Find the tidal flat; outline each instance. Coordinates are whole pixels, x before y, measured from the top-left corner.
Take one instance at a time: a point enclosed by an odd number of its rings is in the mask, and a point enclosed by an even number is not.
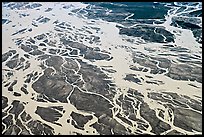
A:
[[[147,135],[202,135],[202,12],[202,2],[173,2],[169,3],[151,2],[87,2],[83,3],[77,2],[2,2],[2,135]]]

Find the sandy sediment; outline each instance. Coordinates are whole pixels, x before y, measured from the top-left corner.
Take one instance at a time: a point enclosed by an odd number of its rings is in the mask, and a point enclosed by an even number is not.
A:
[[[169,59],[171,63],[179,63],[177,55],[180,55],[176,52],[163,48],[164,43],[153,43],[147,42],[140,38],[120,35],[115,23],[99,20],[94,20],[87,19],[85,15],[81,17],[76,13],[70,11],[75,8],[85,8],[87,4],[73,3],[43,3],[39,10],[32,9],[26,10],[11,10],[5,7],[3,9],[3,17],[7,16],[12,22],[3,25],[2,48],[2,55],[10,50],[17,51],[2,63],[2,91],[2,96],[8,99],[7,106],[1,110],[6,114],[2,119],[8,119],[8,115],[19,115],[17,119],[12,119],[13,124],[18,118],[26,128],[24,129],[20,126],[14,132],[3,122],[4,127],[3,134],[25,134],[23,131],[27,128],[29,134],[48,134],[44,127],[49,127],[50,134],[140,134],[172,134],[175,132],[182,134],[202,134],[200,122],[192,117],[197,115],[198,119],[202,114],[201,102],[202,98],[202,86],[199,81],[187,80],[177,80],[167,76],[171,68],[162,68],[162,60],[155,60],[156,64],[155,66],[153,57],[158,58],[158,53],[175,54],[176,56],[163,57]],[[162,24],[153,24],[156,26],[162,26],[171,33],[175,35],[175,42],[170,44],[189,49],[188,55],[200,55],[201,52],[200,45],[193,36],[192,31],[186,30],[171,26],[171,18],[177,15],[172,13],[166,16],[166,21]],[[22,64],[24,69],[17,69],[18,65],[12,69],[8,65],[8,61],[17,59],[19,63],[21,57],[25,59]],[[33,46],[31,52],[27,52],[20,46],[15,43],[19,39],[23,39],[21,44],[30,45],[35,45],[39,51],[35,51]],[[179,116],[185,112],[189,113],[189,121],[196,124],[197,127],[193,127],[189,122],[180,124],[176,122],[183,119]],[[15,101],[19,101],[23,106],[23,111],[19,112],[21,105],[17,105],[15,112],[11,111]],[[27,31],[21,34],[11,35],[24,28],[32,28],[31,32]],[[140,54],[144,54],[142,58],[146,62],[135,62],[134,58]],[[6,84],[11,83],[16,80],[18,81],[12,88],[13,91],[9,91]],[[152,74],[153,67],[165,71],[160,74]],[[52,112],[53,120],[47,120],[45,116],[47,111]],[[50,19],[45,23],[41,23],[37,20],[40,16]],[[31,118],[26,122],[23,121],[23,112],[30,115]],[[35,131],[36,125],[33,129],[28,124],[34,122],[38,126],[39,130]],[[41,113],[36,114],[38,106],[44,108]],[[21,18],[18,15],[26,12],[29,16]],[[40,40],[34,37],[42,34],[46,36]],[[27,43],[29,38],[34,39],[35,44]],[[148,62],[153,62],[150,67],[142,65]],[[126,41],[127,37],[133,39],[134,43]],[[54,7],[48,12],[43,12],[50,7]],[[26,61],[30,64],[28,68],[25,68]],[[194,60],[202,62],[202,57]],[[131,69],[131,67],[139,69],[140,67],[142,71]],[[14,92],[20,93],[20,96],[15,96]],[[42,42],[46,46],[37,46]],[[24,82],[32,75],[29,82]],[[23,86],[28,92],[22,91]],[[18,53],[19,57],[12,59]],[[10,78],[7,72],[12,72]],[[27,54],[31,57],[28,58],[23,54]],[[127,20],[133,15],[129,15],[126,19]],[[76,50],[76,54],[72,55],[74,50]],[[59,97],[65,98],[65,100],[59,99]],[[33,50],[37,53],[32,55]],[[180,100],[176,104],[175,100]],[[77,118],[82,120],[77,122]],[[197,66],[202,68],[199,63]],[[55,90],[58,94],[54,95]],[[108,107],[105,110],[104,105]],[[12,25],[18,26],[13,28]],[[41,83],[46,84],[40,86]],[[56,109],[58,107],[63,109]]]

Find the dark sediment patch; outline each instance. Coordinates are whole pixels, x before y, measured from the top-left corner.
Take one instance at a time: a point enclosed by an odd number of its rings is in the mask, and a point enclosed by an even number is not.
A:
[[[186,135],[178,131],[174,130],[171,131],[165,135]]]
[[[55,109],[48,107],[47,108],[43,107],[37,106],[37,108],[35,112],[37,114],[43,119],[46,121],[50,122],[55,123],[55,121],[57,121],[61,116],[62,118],[62,114],[55,110]]]
[[[30,57],[30,55],[26,54],[24,54],[25,57],[29,59]]]
[[[188,108],[187,104],[187,100],[185,100],[181,98],[175,93],[176,94],[172,93],[167,93],[163,94],[166,98],[163,97],[162,94],[158,93],[150,93],[149,92],[148,97],[152,99],[161,101],[162,102],[167,102],[179,107],[186,108]],[[171,99],[172,98],[174,99]]]
[[[159,28],[155,27],[138,25],[137,27],[131,28],[126,28],[120,27],[119,30],[119,34],[124,35],[136,37],[140,37],[146,41],[149,42],[165,43],[168,42],[174,42],[174,35],[172,34],[168,31],[163,28]],[[163,34],[166,38],[166,41],[164,41],[164,39]],[[156,34],[154,31],[154,30],[157,32]]]
[[[3,122],[6,126],[7,129],[10,125],[14,124],[13,123],[13,115],[9,114],[9,115],[5,117],[2,119],[2,124]]]
[[[62,68],[62,71],[65,75],[66,79],[70,84],[75,83],[79,78],[80,80],[80,75],[76,74],[75,73],[73,70],[67,69]]]
[[[188,81],[186,80],[194,81],[196,80],[197,82],[202,83],[202,68],[197,66],[191,66],[187,64],[171,64],[171,68],[170,66],[169,71],[167,74],[164,75],[166,75],[173,79],[178,80],[184,80]]]
[[[47,38],[48,37],[44,34],[42,34],[35,36],[34,39],[38,40],[42,40]]]
[[[133,89],[129,89],[128,92],[128,94],[124,96],[121,95],[118,99],[119,102],[117,104],[123,107],[123,114],[126,114],[124,115],[129,117],[128,118],[132,120],[137,122],[138,126],[136,127],[141,130],[148,130],[146,129],[150,126],[144,121],[136,118],[135,110],[133,109],[137,108],[135,109],[140,109],[140,115],[146,120],[147,120],[152,128],[151,132],[156,134],[158,135],[170,129],[170,125],[169,125],[166,123],[157,118],[155,110],[151,109],[146,102],[143,101],[144,96],[139,92],[138,91]],[[143,134],[139,132],[140,131],[137,131],[141,134]],[[139,104],[140,104],[140,108],[139,108]]]
[[[175,20],[177,21],[173,22],[180,26],[184,29],[200,29],[201,27],[197,25],[187,22]]]
[[[182,46],[176,46],[178,47],[170,48],[170,51],[182,53],[182,52],[187,53],[190,51],[188,48],[180,47]]]
[[[52,8],[49,8],[44,11],[47,12],[48,12],[52,10]]]
[[[109,80],[107,80],[108,78],[109,77],[98,68],[96,66],[90,65],[86,63],[81,61],[82,60],[78,60],[81,66],[81,69],[79,70],[79,74],[82,74],[83,79],[85,83],[85,89],[90,92],[94,92],[103,95],[109,99],[111,99],[112,101],[113,95],[113,94],[109,88],[109,85],[107,85],[113,83]]]
[[[117,71],[113,69],[109,69],[103,68],[101,69],[107,72],[112,73],[118,72]]]
[[[8,98],[4,96],[2,96],[2,109],[6,108],[8,105]]]
[[[50,57],[51,57],[51,56],[47,54],[44,54],[37,57],[37,58],[41,60],[44,60]]]
[[[14,80],[8,88],[9,91],[13,91],[13,87],[16,83],[17,85],[17,80]]]
[[[17,119],[16,121],[16,125],[21,129],[21,133],[20,131],[19,135],[31,135],[29,130],[27,130],[24,124],[22,124],[21,120]]]
[[[8,23],[8,19],[2,19],[2,25],[6,23],[7,21]]]
[[[20,34],[24,33],[27,29],[28,28],[23,28],[25,29],[22,29],[12,34],[12,36],[20,33]]]
[[[108,60],[110,59],[110,55],[106,54],[96,51],[92,48],[80,43],[67,40],[64,38],[59,39],[62,41],[63,45],[73,47],[71,48],[76,48],[80,50],[80,53],[82,56],[83,54],[85,59],[94,60],[94,59],[97,60]]]
[[[157,84],[155,85],[165,84],[163,83],[159,81],[160,82],[156,81],[146,81],[146,83],[151,84]]]
[[[171,65],[171,61],[169,59],[165,58],[159,58],[151,57],[151,59],[158,60],[159,62],[159,67],[164,68],[169,68]]]
[[[26,75],[26,80],[23,82],[27,83],[30,83],[33,77],[33,73],[30,73]]]
[[[78,54],[77,50],[74,49],[68,54],[73,55],[78,55]]]
[[[32,117],[27,113],[24,111],[23,110],[23,114],[22,112],[20,116],[22,120],[24,122],[25,122],[29,121]]]
[[[35,82],[32,85],[32,87],[36,92],[44,94],[49,98],[51,99],[53,98],[60,101],[61,102],[67,102],[67,97],[71,91],[72,90],[72,86],[69,83],[65,82],[65,80],[64,76],[56,75],[58,74],[52,75],[51,74],[53,71],[53,69],[49,68],[47,69],[45,69],[44,74],[43,76],[39,77],[39,79]],[[60,66],[55,66],[58,68]],[[56,63],[54,64],[56,65]]]
[[[119,113],[117,116],[119,118],[124,122],[127,124],[131,126],[133,126],[131,121],[130,121],[124,117]]]
[[[187,84],[189,85],[196,88],[201,88],[193,84]]]
[[[9,112],[15,115],[15,119],[17,119],[20,113],[23,111],[24,107],[22,103],[20,101],[14,100],[12,103],[13,107],[9,110]]]
[[[202,123],[201,118],[202,120],[202,114],[199,113],[192,110],[179,108],[180,109],[175,108],[173,109],[174,113],[174,125],[186,130],[189,131],[195,130],[199,132],[202,132]]]
[[[55,49],[49,49],[49,53],[52,54],[56,54],[57,50]]]
[[[3,54],[2,55],[2,62],[4,62],[10,57],[17,52],[15,51],[17,50],[9,50],[9,51]]]
[[[148,56],[141,53],[134,52],[133,55],[133,62],[136,63],[140,64],[140,65],[151,69],[150,73],[153,74],[161,74],[167,71],[157,67],[157,61],[159,61],[159,67],[166,69],[168,68],[169,72],[166,74],[165,75],[175,80],[183,80],[187,81],[188,80],[193,81],[197,80],[195,81],[202,83],[202,71],[201,67],[193,64],[199,63],[200,65],[201,63],[200,61],[198,62],[193,61],[189,63],[187,62],[180,64],[171,62],[169,59],[165,58],[158,57],[148,57]],[[180,52],[188,52],[189,49],[178,47],[176,48],[170,50],[172,50]],[[130,68],[138,70],[138,68],[132,67]],[[152,59],[150,60],[149,58],[150,58]],[[141,70],[140,68],[139,70]]]
[[[16,96],[21,96],[21,94],[16,92],[14,92],[13,95]]]
[[[140,115],[149,122],[152,128],[152,130],[151,131],[156,134],[159,134],[166,131],[170,129],[170,126],[166,123],[157,118],[156,113],[154,110],[150,109],[148,105],[144,102],[141,105],[140,109],[141,109],[140,113],[141,111]]]
[[[144,76],[148,78],[154,78],[152,76],[146,75]]]
[[[29,52],[33,49],[28,46],[23,44],[21,44],[20,48],[22,49],[26,52]]]
[[[12,126],[9,126],[7,130],[2,134],[4,135],[18,135],[18,134],[20,131],[19,127],[15,125],[10,125]]]
[[[72,112],[70,116],[71,116],[76,123],[77,124],[76,127],[77,128],[84,130],[84,126],[88,121],[92,119],[92,116],[84,116],[84,115],[73,112]]]
[[[46,44],[42,43],[40,43],[39,46],[43,46],[46,47]]]
[[[27,127],[30,128],[31,132],[35,135],[54,135],[54,129],[46,124],[43,123],[37,120],[32,120],[25,125],[29,126]]]
[[[50,21],[50,19],[46,17],[43,18],[37,22],[41,23],[48,23],[46,22]]]
[[[199,102],[187,96],[179,96],[178,94],[174,93],[165,92],[165,94],[170,96],[172,97],[168,99],[163,97],[160,93],[149,93],[148,97],[152,98],[152,99],[161,101],[165,103],[166,104],[167,102],[167,106],[172,109],[172,110],[174,114],[174,125],[179,127],[188,131],[192,131],[192,129],[201,132],[202,130],[202,124],[200,120],[202,116],[202,114],[190,109],[187,108],[189,108],[188,106],[192,107],[191,108],[201,112],[202,110],[201,102]],[[178,106],[180,107],[175,107]]]
[[[76,71],[80,68],[79,67],[75,59],[69,58],[65,58],[66,61],[63,65],[64,67],[68,69],[72,69]]]
[[[34,39],[30,37],[27,41],[32,43],[33,44],[37,43],[35,42],[37,41],[33,40]]]
[[[125,78],[123,79],[126,80],[131,81],[135,83],[140,84],[141,82],[141,80],[137,78],[136,79],[137,75],[133,74],[127,74]]]
[[[139,91],[131,88],[130,88],[129,89],[127,92],[135,96],[141,97],[145,97],[139,92],[137,92]]]
[[[12,59],[14,60],[10,60],[6,63],[6,67],[7,66],[12,69],[13,69],[18,65],[19,61],[19,59]]]
[[[151,60],[147,57],[139,57],[142,55],[136,55],[138,54],[134,55],[133,60],[134,64],[135,62],[138,63],[142,66],[146,67],[147,68],[151,68],[151,69],[150,73],[153,74],[161,74],[165,72],[165,71],[159,68],[158,69],[156,65],[157,63],[157,62],[153,60]]]
[[[26,94],[28,94],[28,92],[26,88],[25,87],[21,87],[21,91],[22,91]]]
[[[81,91],[77,88],[74,88],[74,90],[69,99],[71,103],[72,104],[79,110],[89,111],[90,112],[94,112],[97,117],[98,117],[105,113],[106,114],[110,116],[112,116],[111,108],[113,107],[107,100],[100,96],[92,94],[85,93]]]
[[[95,122],[97,123],[95,123],[90,126],[93,126],[97,131],[98,133],[99,131],[100,135],[112,135],[111,128],[109,126],[99,123]]]
[[[33,4],[26,5],[25,8],[32,9],[34,9],[42,6],[42,4],[38,3],[31,3]]]
[[[51,66],[53,66],[56,71],[59,72],[60,72],[60,68],[63,62],[63,61],[62,57],[58,56],[51,56],[50,58],[46,60],[46,65]]]
[[[28,53],[35,56],[36,55],[41,55],[45,53],[40,50],[37,49],[31,52]]]
[[[30,66],[30,64],[27,60],[23,69],[23,71],[29,68]]]
[[[127,135],[131,133],[128,133],[128,132],[124,126],[117,121],[111,117],[105,114],[104,114],[100,116],[98,122],[100,124],[105,125],[112,130],[112,131],[114,135]],[[99,131],[97,132],[102,132],[98,129],[95,129]]]
[[[84,57],[86,59],[90,59],[93,60],[91,59],[100,60],[106,60],[110,58],[110,56],[109,55],[98,52],[96,52],[92,49],[91,49],[87,50],[87,51]]]

